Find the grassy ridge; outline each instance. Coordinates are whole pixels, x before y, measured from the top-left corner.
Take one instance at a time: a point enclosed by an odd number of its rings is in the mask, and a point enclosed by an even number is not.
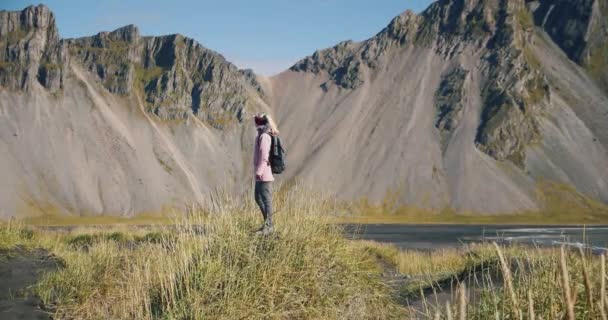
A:
[[[344,240],[338,229],[312,213],[279,220],[283,230],[278,237],[262,238],[252,235],[254,215],[243,216],[227,215],[199,218],[209,227],[201,231],[199,224],[183,223],[180,230],[157,226],[157,230],[129,229],[101,231],[83,229],[67,233],[31,231],[22,225],[6,224],[0,228],[0,250],[18,246],[29,248],[45,247],[62,259],[64,267],[41,278],[34,289],[57,318],[97,319],[101,318],[124,319],[406,319],[456,319],[465,313],[467,319],[600,319],[607,310],[605,261],[585,251],[515,247],[501,247],[486,243],[466,248],[431,251],[400,250],[393,246],[366,241]],[[423,306],[413,310],[399,304],[381,277],[387,263],[410,278],[399,289],[400,295],[422,301]],[[453,299],[445,303],[434,303],[434,295],[419,295],[423,291],[441,291],[446,278],[454,283]]]
[[[219,206],[215,214],[201,214],[174,221],[171,226],[155,226],[152,230],[124,227],[113,230],[82,229],[69,232],[29,231],[21,225],[7,224],[0,228],[0,248],[9,248],[17,245],[31,248],[42,247],[62,259],[65,267],[41,278],[34,290],[54,312],[56,318],[97,319],[101,318],[122,319],[395,319],[404,317],[406,310],[392,301],[390,289],[383,282],[372,255],[344,239],[340,229],[315,212],[322,212],[323,202],[316,203],[307,198],[294,198],[295,193],[277,195],[276,200],[282,209],[276,218],[278,234],[265,238],[252,234],[260,222],[259,214],[251,202],[241,206],[229,202]]]

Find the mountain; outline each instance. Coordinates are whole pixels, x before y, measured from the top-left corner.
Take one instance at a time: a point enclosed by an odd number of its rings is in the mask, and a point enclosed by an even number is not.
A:
[[[252,129],[248,119],[252,113],[263,110],[275,114],[288,150],[288,170],[280,180],[300,179],[305,185],[337,194],[340,198],[427,208],[493,214],[542,209],[546,205],[544,187],[554,182],[575,191],[574,198],[608,202],[608,0],[508,0],[439,0],[419,15],[409,11],[395,17],[385,29],[364,42],[345,41],[307,57],[276,76],[265,78],[234,66],[219,54],[180,34],[155,37],[141,36],[134,25],[78,39],[60,39],[52,12],[45,6],[30,7],[18,12],[0,11],[0,167],[0,216],[67,213],[83,215],[157,213],[186,205],[205,205],[218,189],[241,195],[250,185]]]
[[[393,19],[387,27],[371,39],[358,43],[347,41],[328,49],[318,51],[271,79],[267,89],[290,151],[291,174],[319,187],[334,190],[349,198],[367,197],[376,202],[386,199],[413,206],[487,213],[496,213],[542,209],[545,204],[539,199],[540,187],[550,181],[569,186],[596,200],[608,202],[608,72],[608,5],[605,0],[573,1],[439,0],[419,15],[409,11]]]
[[[184,36],[142,37],[135,26],[127,26],[111,32],[102,32],[94,36],[76,39],[59,39],[53,13],[46,6],[27,7],[21,12],[0,11],[0,151],[0,176],[4,177],[0,191],[0,216],[63,213],[129,215],[140,213],[157,213],[186,205],[204,204],[208,195],[217,190],[240,192],[248,185],[251,145],[250,128],[242,126],[246,113],[267,108],[259,91],[259,85],[250,72],[241,71],[217,53]]]

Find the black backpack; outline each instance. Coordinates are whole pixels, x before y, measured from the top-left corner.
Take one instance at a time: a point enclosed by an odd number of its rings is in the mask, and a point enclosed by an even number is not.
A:
[[[282,146],[281,141],[279,137],[275,135],[271,135],[271,147],[269,156],[269,160],[271,168],[272,174],[281,174],[285,170],[286,166],[285,156],[285,152]]]

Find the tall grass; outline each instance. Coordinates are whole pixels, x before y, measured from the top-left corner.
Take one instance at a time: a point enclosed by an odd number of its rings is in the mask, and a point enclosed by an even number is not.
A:
[[[467,319],[605,319],[607,311],[605,257],[592,254],[584,249],[572,250],[565,248],[540,248],[528,246],[500,246],[496,244],[482,244],[458,248],[429,251],[401,250],[391,245],[365,241],[358,244],[364,247],[374,256],[389,263],[398,271],[409,279],[402,284],[401,294],[408,298],[408,303],[419,301],[423,307],[419,307],[411,313],[418,319],[460,319],[464,313]],[[437,300],[436,292],[447,292],[450,298],[447,303]]]
[[[192,213],[172,226],[158,226],[156,231],[91,231],[72,233],[36,232],[29,245],[45,247],[64,261],[65,267],[44,276],[34,289],[58,319],[378,319],[403,318],[406,311],[391,299],[390,290],[383,282],[372,256],[344,239],[340,228],[329,223],[325,215],[319,214],[331,209],[325,201],[314,202],[296,188],[289,192],[277,193],[276,203],[279,210],[275,219],[277,234],[267,237],[256,236],[253,232],[261,222],[260,215],[251,203],[227,198],[217,202],[213,213],[207,212]],[[4,241],[4,246],[26,241],[17,235],[13,228],[2,228],[0,236],[11,240]]]
[[[142,229],[126,226],[105,229],[87,228],[68,232],[32,231],[22,223],[11,221],[0,224],[0,250],[19,246],[27,248],[44,247],[63,261],[63,268],[44,275],[33,288],[57,319],[409,319],[606,319],[607,310],[605,258],[580,250],[521,247],[504,247],[492,244],[472,245],[464,248],[429,251],[400,250],[390,245],[345,239],[339,226],[333,224],[330,215],[340,209],[332,200],[313,194],[296,185],[275,192],[276,221],[277,234],[267,237],[256,236],[253,232],[262,220],[252,200],[235,197],[219,192],[215,194],[207,211],[191,210],[169,224]],[[396,296],[384,273],[388,267],[404,275]],[[409,299],[428,299],[421,311],[398,305],[404,295]],[[439,290],[451,290],[447,302],[431,297]],[[447,279],[456,284],[447,288],[437,287]]]

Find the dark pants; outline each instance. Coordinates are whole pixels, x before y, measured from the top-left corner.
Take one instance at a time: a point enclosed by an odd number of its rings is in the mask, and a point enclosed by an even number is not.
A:
[[[272,226],[272,182],[268,182],[256,181],[255,184],[255,191],[254,189],[255,200],[259,207],[263,215],[264,219],[264,224],[267,226]]]

